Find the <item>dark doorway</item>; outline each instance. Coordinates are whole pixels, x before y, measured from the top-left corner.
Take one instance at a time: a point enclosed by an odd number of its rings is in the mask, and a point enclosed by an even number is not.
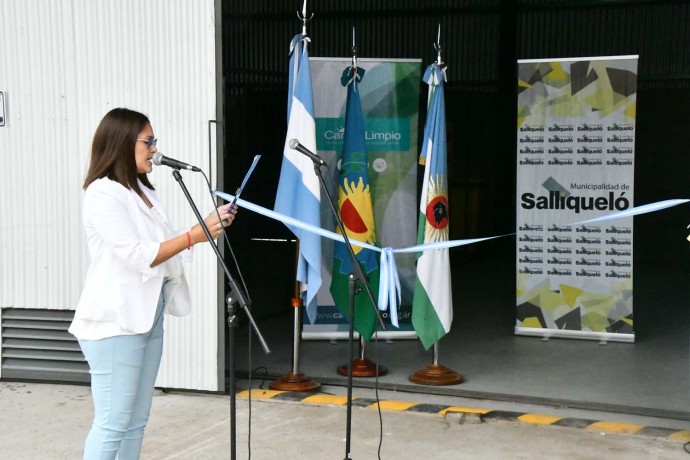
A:
[[[683,1],[561,1],[511,0],[414,2],[362,1],[319,2],[313,21],[308,24],[311,56],[349,56],[351,26],[356,26],[361,57],[422,58],[424,67],[437,57],[432,46],[440,23],[444,60],[448,63],[447,112],[450,197],[457,211],[450,238],[469,238],[512,233],[515,227],[515,59],[639,54],[639,78],[637,106],[635,205],[689,196],[683,171],[688,170],[690,137],[690,5]],[[653,414],[690,419],[690,317],[685,279],[690,263],[686,226],[690,221],[687,205],[635,219],[635,344],[609,344],[555,339],[548,342],[512,335],[515,318],[515,239],[508,237],[452,251],[454,323],[451,333],[441,342],[441,361],[466,376],[466,384],[441,389],[410,384],[406,377],[432,359],[415,340],[378,345],[378,358],[392,372],[380,381],[381,386],[412,391],[540,402]],[[272,209],[279,175],[286,125],[288,43],[302,28],[295,15],[303,2],[253,2],[223,2],[224,159],[227,185],[238,184],[253,155],[265,155],[245,195],[248,200]],[[280,350],[267,359],[258,348],[253,351],[253,366],[267,366],[269,377],[277,377],[291,369],[292,326],[289,300],[293,295],[294,243],[262,241],[256,239],[291,239],[291,234],[280,224],[246,211],[233,227],[232,241],[254,302],[255,317],[268,332],[272,348]],[[334,370],[346,357],[345,346],[310,341],[302,346],[302,370],[318,381],[345,384]],[[245,346],[240,344],[236,351],[241,373],[248,370]],[[373,383],[362,380],[355,383],[367,387]],[[421,88],[421,101],[425,100],[426,88]]]

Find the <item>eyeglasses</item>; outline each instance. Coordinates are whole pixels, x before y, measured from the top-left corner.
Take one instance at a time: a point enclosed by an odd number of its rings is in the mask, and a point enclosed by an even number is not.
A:
[[[149,138],[138,138],[135,140],[145,142],[147,143],[147,148],[150,149],[151,149],[156,146],[157,142],[157,138],[151,137],[147,137]]]

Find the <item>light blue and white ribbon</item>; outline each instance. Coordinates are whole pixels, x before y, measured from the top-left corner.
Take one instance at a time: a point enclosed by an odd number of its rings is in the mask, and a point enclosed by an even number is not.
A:
[[[623,211],[605,215],[600,217],[590,219],[578,222],[572,225],[605,221],[648,213],[658,211],[667,208],[686,203],[690,200],[688,199],[671,199],[631,208]]]
[[[417,245],[411,247],[394,249],[389,247],[382,248],[354,239],[349,239],[352,245],[370,249],[381,253],[380,260],[380,274],[378,304],[378,309],[382,311],[390,310],[391,323],[398,328],[398,309],[401,299],[401,286],[394,253],[412,253],[461,246],[511,235],[507,234],[498,236],[461,240],[454,240]],[[334,241],[344,242],[342,235],[312,225],[252,203],[224,192],[215,191],[214,194],[229,202],[235,200],[239,206],[288,225],[292,225]]]
[[[392,326],[399,327],[398,320],[397,307],[400,303],[401,299],[401,287],[394,255],[395,250],[389,247],[386,247],[381,249],[379,279],[379,287],[378,306],[379,310],[383,311],[387,310],[390,303],[390,317]]]
[[[398,328],[398,316],[397,312],[401,299],[401,293],[399,276],[394,257],[396,253],[412,253],[463,246],[497,238],[515,235],[515,232],[502,235],[480,238],[444,241],[440,242],[421,244],[405,248],[382,248],[354,239],[349,239],[352,245],[370,249],[381,253],[380,260],[380,274],[378,304],[379,310],[384,311],[390,308],[391,323]],[[335,241],[345,242],[342,235],[303,222],[293,218],[257,205],[237,197],[236,202],[239,206],[288,225],[294,226]],[[690,199],[672,199],[631,208],[622,211],[591,219],[578,222],[572,225],[604,221],[644,214],[687,203]],[[235,196],[216,190],[214,194],[229,202],[235,201]]]

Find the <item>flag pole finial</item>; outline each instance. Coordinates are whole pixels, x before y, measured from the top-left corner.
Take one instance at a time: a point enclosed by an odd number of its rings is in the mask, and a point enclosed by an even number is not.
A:
[[[307,17],[307,0],[304,0],[301,15],[299,11],[297,11],[297,16],[300,21],[302,21],[302,37],[306,37],[307,35],[307,30],[306,26],[309,21],[313,18],[314,14],[313,11],[309,17]]]
[[[442,56],[441,58],[442,49],[440,40],[441,36],[441,27],[439,22],[438,27],[437,40],[434,46],[437,52],[437,62],[436,62],[438,66],[442,66],[443,65]]]

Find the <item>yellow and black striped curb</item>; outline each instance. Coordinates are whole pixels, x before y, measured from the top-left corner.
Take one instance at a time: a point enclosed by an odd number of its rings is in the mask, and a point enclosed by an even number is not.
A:
[[[393,400],[380,400],[379,405],[382,410],[411,412],[442,415],[455,414],[469,414],[478,416],[481,421],[490,421],[495,420],[516,422],[534,425],[553,426],[580,428],[599,433],[632,434],[632,435],[666,439],[672,441],[683,442],[690,442],[690,430],[680,430],[639,424],[556,416],[550,415],[454,406],[421,403]],[[251,399],[297,402],[314,405],[331,405],[340,406],[348,404],[346,396],[317,393],[293,392],[255,389],[251,393]],[[375,399],[367,398],[353,398],[351,406],[360,408],[377,409],[377,403]],[[246,399],[250,397],[249,389],[236,394],[238,398]]]

